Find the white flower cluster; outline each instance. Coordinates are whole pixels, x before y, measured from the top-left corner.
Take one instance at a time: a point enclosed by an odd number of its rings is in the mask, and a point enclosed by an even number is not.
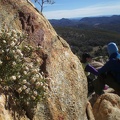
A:
[[[3,57],[0,57],[0,64],[1,66],[4,62],[5,61],[13,59],[11,60],[13,60],[12,64],[14,67],[17,63],[15,62],[19,62],[23,57],[23,54],[21,50],[18,45],[19,44],[19,40],[18,40],[21,36],[20,37],[20,33],[18,33],[14,30],[13,30],[9,32],[8,30],[4,29],[3,28],[0,32],[0,36],[1,40],[0,43],[1,41],[0,46],[0,55]],[[12,56],[13,55],[15,56]]]
[[[28,103],[31,101],[39,101],[44,96],[44,92],[48,89],[48,84],[46,83],[47,79],[44,77],[43,72],[41,75],[39,68],[39,64],[36,64],[35,60],[37,60],[36,57],[34,61],[31,60],[31,56],[33,52],[33,47],[26,45],[24,41],[22,45],[22,42],[20,41],[21,35],[22,34],[15,31],[16,30],[12,30],[6,29],[5,28],[0,31],[0,71],[0,78],[2,87],[5,88],[7,87],[8,93],[9,95],[9,88],[11,89],[12,87],[13,91],[14,91],[18,92],[20,101],[24,101]],[[16,97],[13,92],[14,99]],[[26,60],[27,59],[29,60]]]
[[[30,96],[31,98],[31,99],[35,100],[37,97],[38,99],[41,94],[40,94],[41,92],[44,96],[44,93],[43,92],[48,89],[48,84],[44,81],[48,80],[40,73],[39,74],[39,70],[38,66],[34,66],[34,63],[25,63],[23,66],[21,73],[22,74],[20,78],[19,78],[21,82],[19,83],[19,87],[17,87],[17,92],[20,94],[24,93],[25,94]],[[24,80],[23,78],[24,75]]]

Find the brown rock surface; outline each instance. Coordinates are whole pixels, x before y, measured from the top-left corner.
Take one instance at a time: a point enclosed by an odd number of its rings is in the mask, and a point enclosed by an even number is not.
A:
[[[83,69],[79,60],[71,51],[68,44],[59,36],[58,36],[53,28],[50,24],[41,13],[38,12],[28,1],[29,0],[0,0],[0,27],[3,22],[4,22],[11,28],[15,29],[22,32],[24,31],[25,32],[29,35],[28,44],[32,44],[35,48],[39,44],[42,48],[41,52],[40,50],[39,52],[39,56],[42,61],[40,64],[41,71],[42,71],[48,76],[52,78],[50,85],[49,96],[45,102],[38,105],[34,116],[31,116],[31,111],[30,113],[29,108],[26,112],[28,117],[34,120],[87,120],[86,114],[87,96],[87,84],[85,75],[83,71]],[[3,116],[0,120],[6,120],[4,117]],[[7,120],[11,120],[10,117]],[[18,119],[20,118],[16,118],[14,119]]]
[[[17,113],[16,115],[13,111],[7,110],[5,106],[6,106],[6,98],[4,94],[1,94],[0,97],[0,120],[15,120],[16,118],[14,117],[19,115]],[[30,120],[25,116],[20,116],[22,117],[18,117],[18,120]],[[13,116],[13,114],[14,114],[14,115]]]
[[[89,101],[87,105],[87,110],[88,120],[95,120],[93,113],[93,110],[91,105]]]
[[[105,93],[107,94],[104,94],[98,98],[95,104],[94,103],[93,111],[95,118],[95,120],[120,120],[120,97],[118,95],[110,93]]]
[[[0,120],[8,120],[6,119],[11,120],[12,120],[12,118],[9,112],[9,110],[8,112],[5,108],[5,96],[4,95],[0,95]]]

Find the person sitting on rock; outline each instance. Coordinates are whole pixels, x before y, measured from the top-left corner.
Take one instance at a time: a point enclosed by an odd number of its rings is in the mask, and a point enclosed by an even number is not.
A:
[[[91,78],[90,77],[90,73],[95,74],[93,75],[98,75],[98,71],[92,66],[90,64],[92,60],[92,59],[91,55],[87,53],[83,53],[82,56],[81,62],[83,66],[83,68],[85,72],[85,74],[87,78],[88,86],[88,94],[93,92],[94,90],[93,84],[92,83],[93,79]]]
[[[96,80],[95,79],[93,83],[95,91],[96,94],[99,95],[103,94],[104,92],[103,90],[106,83],[109,87],[110,87],[114,89],[115,91],[119,91],[120,93],[120,55],[118,51],[118,48],[116,44],[117,43],[111,42],[107,45],[107,50],[109,55],[109,59],[104,65],[104,66],[99,69],[98,70],[98,78]]]

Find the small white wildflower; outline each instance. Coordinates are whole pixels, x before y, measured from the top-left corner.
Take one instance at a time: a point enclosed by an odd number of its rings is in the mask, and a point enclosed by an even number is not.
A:
[[[3,43],[6,43],[6,40],[3,40]]]
[[[36,62],[39,63],[40,61],[40,59],[36,59]]]
[[[42,49],[43,47],[39,45],[38,47],[37,45],[37,48]]]
[[[9,87],[7,86],[4,87],[5,90],[9,90]]]
[[[23,71],[24,75],[27,75],[27,71]]]
[[[15,48],[17,51],[18,47],[19,46],[14,46],[14,50]]]
[[[37,96],[38,95],[37,91],[35,91],[33,92],[34,96]]]
[[[12,50],[13,55],[15,52],[15,50]]]
[[[1,66],[3,62],[0,60],[0,64]]]
[[[24,79],[22,82],[24,84],[28,82]]]
[[[49,77],[45,78],[45,80],[51,81],[51,79],[52,78]]]
[[[29,71],[29,69],[26,65],[25,67],[25,70],[28,71]]]
[[[16,91],[19,93],[21,93],[22,92],[22,88],[20,88]]]
[[[33,46],[29,46],[30,49],[34,49],[34,47]]]
[[[16,34],[19,36],[21,36],[21,33],[19,32]]]
[[[19,58],[19,55],[15,55],[14,58],[17,59]]]
[[[46,91],[50,89],[47,87],[44,88],[45,92]]]
[[[28,46],[26,45],[23,47],[28,48]]]
[[[41,74],[42,75],[44,76],[44,73],[42,71]]]
[[[43,83],[41,82],[40,81],[40,85],[43,86]]]
[[[48,84],[46,83],[45,82],[45,86],[48,87]]]
[[[21,54],[22,53],[20,49],[18,49],[15,51],[19,54]]]
[[[7,52],[10,50],[8,49],[4,50]]]
[[[40,69],[40,68],[36,68],[36,69],[39,73]]]
[[[1,32],[4,33],[5,31],[5,29],[1,29]]]
[[[12,65],[15,66],[16,64],[15,60],[14,62],[13,60]]]
[[[18,75],[17,78],[20,78],[21,76],[22,75]]]
[[[16,76],[11,76],[11,80],[16,80]]]
[[[36,82],[36,87],[39,87],[40,86],[40,82]]]
[[[4,50],[1,50],[2,53],[4,53]]]
[[[15,43],[18,41],[15,37],[14,40]]]
[[[33,67],[33,63],[31,63],[27,65],[29,66],[27,67],[32,68]]]
[[[34,78],[32,78],[31,81],[33,83],[37,80]]]
[[[46,90],[48,88],[45,86],[43,86],[44,90]]]
[[[20,56],[23,57],[23,54],[21,52]]]
[[[31,98],[34,100],[35,100],[35,98],[32,94]]]
[[[28,94],[30,92],[30,88],[28,88],[24,91]]]
[[[23,59],[18,59],[18,62],[21,62],[22,60]]]
[[[28,82],[25,84],[28,86],[32,85]]]
[[[17,34],[14,34],[14,38],[17,38],[18,37]]]
[[[5,28],[6,32],[6,33],[10,33],[9,30],[9,28]]]
[[[8,37],[11,36],[11,33],[7,32],[6,34]]]
[[[49,94],[46,92],[44,92],[44,96],[47,96]]]
[[[10,45],[12,46],[10,47],[14,47],[15,46],[15,42],[13,40]]]
[[[29,105],[30,104],[27,100],[26,104]]]
[[[12,32],[12,34],[16,34],[16,30],[13,29]]]
[[[27,87],[26,85],[23,85],[23,86],[24,91]]]
[[[11,37],[11,40],[14,40],[14,37]]]
[[[39,74],[36,74],[35,77],[39,78]]]
[[[21,50],[17,49],[16,52],[17,55],[21,57],[23,57],[23,52],[22,54]]]
[[[43,79],[43,75],[41,74],[39,74],[40,78]]]
[[[36,73],[39,71],[36,69],[32,70]]]
[[[24,47],[28,50],[29,50],[31,49],[27,46]]]

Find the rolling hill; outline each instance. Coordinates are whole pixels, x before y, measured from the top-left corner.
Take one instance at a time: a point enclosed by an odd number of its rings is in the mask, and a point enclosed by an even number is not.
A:
[[[120,32],[120,15],[112,15],[114,16],[94,17],[87,17],[80,19],[67,19],[63,18],[59,20],[57,20],[53,19],[49,20],[51,24],[55,27],[61,27],[59,26],[64,27],[73,27],[77,28],[75,27],[82,29],[89,29],[96,28],[100,29],[113,31],[118,32]]]
[[[55,29],[59,36],[63,37],[69,44],[72,50],[76,55],[81,56],[82,53],[84,52],[88,52],[92,54],[94,56],[101,56],[99,55],[105,56],[107,55],[107,51],[105,47],[109,42],[116,42],[120,49],[120,33],[119,35],[120,29],[120,15],[112,15],[114,16],[98,17],[92,17],[88,18],[88,17],[80,19],[68,19],[54,20],[50,20],[51,23]]]

